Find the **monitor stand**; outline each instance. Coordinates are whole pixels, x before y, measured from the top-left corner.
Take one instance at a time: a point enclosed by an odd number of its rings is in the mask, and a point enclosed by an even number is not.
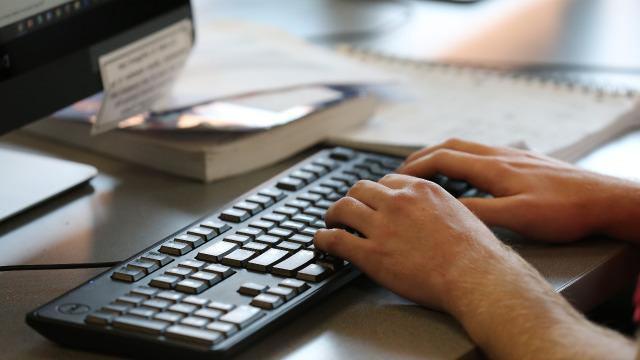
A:
[[[97,171],[94,167],[65,160],[61,160],[11,149],[4,147],[0,147],[0,162],[2,169],[2,175],[0,175],[0,222],[9,218],[61,193],[86,182],[96,175]]]

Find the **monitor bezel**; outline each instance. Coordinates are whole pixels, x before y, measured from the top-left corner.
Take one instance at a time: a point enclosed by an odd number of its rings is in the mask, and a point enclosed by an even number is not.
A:
[[[109,0],[87,11],[59,23],[50,25],[43,29],[11,40],[4,44],[0,44],[0,55],[8,54],[12,65],[0,78],[0,135],[43,117],[102,90],[102,85],[97,64],[99,56],[185,18],[192,18],[190,0],[161,0],[152,2],[141,0]]]

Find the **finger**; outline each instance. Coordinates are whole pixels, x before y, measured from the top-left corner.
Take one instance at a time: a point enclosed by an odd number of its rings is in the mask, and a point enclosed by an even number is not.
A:
[[[327,211],[325,215],[325,222],[328,228],[348,226],[366,236],[371,227],[375,213],[375,211],[358,200],[348,196],[345,196],[332,205]]]
[[[496,226],[514,230],[520,229],[523,219],[515,212],[520,212],[522,205],[516,203],[518,200],[516,196],[493,198],[467,198],[459,199],[466,207],[488,226]]]
[[[501,170],[501,166],[499,158],[482,156],[451,150],[446,150],[442,149],[424,156],[412,162],[399,171],[399,173],[414,176],[418,176],[427,179],[437,174],[442,174],[454,179],[463,180],[482,190],[487,191],[496,196],[511,195],[506,192],[504,174]]]
[[[354,263],[358,268],[362,265],[367,256],[370,245],[366,240],[349,233],[342,229],[319,229],[314,236],[314,246],[318,249]]]
[[[406,159],[404,163],[407,164],[419,158],[441,149],[446,149],[459,151],[479,155],[497,155],[502,153],[502,149],[474,142],[453,138],[434,146],[424,148],[413,153]]]
[[[379,180],[378,183],[390,189],[396,189],[394,190],[402,189],[414,183],[419,179],[415,178],[417,177],[400,174],[388,174]]]
[[[356,199],[373,209],[377,210],[383,203],[387,202],[391,195],[388,187],[372,181],[366,180],[360,180],[349,189],[347,195]]]

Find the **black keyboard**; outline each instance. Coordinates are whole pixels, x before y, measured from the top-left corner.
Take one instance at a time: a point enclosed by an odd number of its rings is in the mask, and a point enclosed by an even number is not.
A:
[[[359,272],[346,261],[315,251],[312,238],[318,229],[325,227],[323,219],[326,210],[360,179],[376,180],[400,166],[399,158],[341,148],[321,151],[220,209],[182,229],[98,276],[27,315],[28,324],[51,340],[73,347],[143,358],[189,356],[199,358],[222,358],[239,350],[258,336],[268,333],[269,329],[296,314],[300,309],[328,295],[357,276]],[[467,184],[440,177],[435,180],[455,195],[474,195]]]

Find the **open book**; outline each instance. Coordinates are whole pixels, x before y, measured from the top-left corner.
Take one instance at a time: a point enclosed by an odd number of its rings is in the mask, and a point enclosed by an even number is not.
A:
[[[331,143],[399,154],[406,154],[421,147],[438,143],[452,137],[496,145],[520,145],[568,161],[574,161],[596,147],[640,125],[640,108],[636,107],[640,96],[635,92],[607,91],[573,84],[565,84],[533,78],[516,77],[501,72],[403,60],[346,48],[344,53],[362,62],[393,74],[401,79],[400,84],[372,89],[382,101],[369,123],[329,138]]]

